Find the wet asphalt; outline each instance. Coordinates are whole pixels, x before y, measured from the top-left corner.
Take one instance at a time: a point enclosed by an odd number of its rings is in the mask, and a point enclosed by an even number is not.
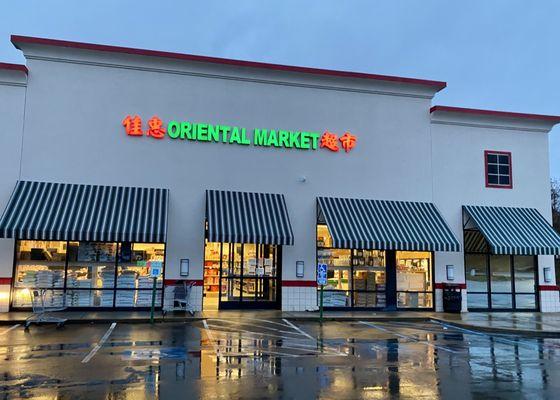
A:
[[[52,326],[32,326],[27,333],[19,326],[0,326],[0,388],[1,398],[82,399],[277,399],[381,399],[388,398],[411,399],[560,399],[560,339],[518,337],[475,332],[431,322],[327,322],[320,326],[317,322],[239,318],[235,319],[214,319],[185,323],[135,324],[87,324],[69,325],[59,330]]]

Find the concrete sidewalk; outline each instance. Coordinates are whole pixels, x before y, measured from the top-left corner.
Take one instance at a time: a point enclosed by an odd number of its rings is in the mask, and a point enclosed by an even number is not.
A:
[[[474,312],[457,314],[429,312],[409,312],[405,311],[391,312],[347,311],[331,312],[324,312],[324,321],[385,321],[389,322],[398,321],[433,321],[454,326],[465,329],[502,334],[514,334],[530,336],[555,337],[560,337],[560,313],[492,313]],[[155,322],[184,322],[197,321],[210,318],[227,319],[284,319],[306,321],[319,321],[319,312],[283,312],[276,310],[255,311],[247,310],[229,310],[225,311],[212,311],[198,312],[193,316],[183,313],[169,313],[163,317],[161,310],[155,313]],[[63,311],[55,314],[60,317],[68,319],[67,323],[106,323],[110,322],[133,323],[149,323],[150,315],[149,311]],[[0,313],[0,325],[11,325],[21,323],[32,314],[28,312]]]

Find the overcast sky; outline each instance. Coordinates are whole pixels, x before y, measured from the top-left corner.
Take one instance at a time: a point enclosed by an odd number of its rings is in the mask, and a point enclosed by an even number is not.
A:
[[[9,40],[10,34],[17,34],[250,60],[334,69],[340,69],[447,81],[448,87],[435,97],[434,104],[560,115],[560,1],[481,0],[447,1],[426,0],[406,1],[276,0],[122,1],[118,0],[76,1],[4,1],[0,18],[0,61],[25,63],[21,53],[12,46]],[[551,175],[560,179],[560,126],[551,131],[550,144]]]

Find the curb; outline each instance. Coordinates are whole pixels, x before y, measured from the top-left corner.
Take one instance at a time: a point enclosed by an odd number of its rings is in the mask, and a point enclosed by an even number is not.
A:
[[[373,321],[428,322],[434,318],[429,317],[381,317],[377,316],[373,317],[364,316],[362,317],[324,316],[322,321],[337,321],[341,322],[362,321]],[[75,319],[69,318],[64,324],[83,324],[112,323],[112,322],[133,324],[138,323],[150,323],[150,318],[109,318],[83,319]],[[159,323],[178,323],[182,322],[186,323],[211,319],[234,320],[238,320],[239,316],[224,317],[224,316],[215,317],[211,316],[198,316],[177,317],[169,316],[163,317],[159,316],[154,318],[154,322]],[[285,315],[280,317],[269,317],[268,320],[278,320],[287,319],[294,321],[319,322],[319,316],[295,316]],[[13,319],[11,320],[0,320],[0,326],[5,325],[23,324],[27,320],[23,319]]]

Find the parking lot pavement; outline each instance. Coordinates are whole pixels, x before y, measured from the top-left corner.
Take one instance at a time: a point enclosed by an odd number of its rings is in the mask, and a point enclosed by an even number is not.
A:
[[[495,399],[554,398],[560,391],[560,340],[499,335],[477,332],[436,322],[382,322],[362,321],[317,323],[279,319],[248,318],[230,319],[211,318],[190,323],[142,324],[115,323],[70,325],[59,331],[52,326],[34,326],[26,333],[21,326],[3,326],[0,332],[0,350],[3,361],[0,365],[2,398],[38,397],[48,399],[94,399],[98,398],[139,399],[209,398],[213,399],[250,398],[328,398],[345,399],[412,398]]]

